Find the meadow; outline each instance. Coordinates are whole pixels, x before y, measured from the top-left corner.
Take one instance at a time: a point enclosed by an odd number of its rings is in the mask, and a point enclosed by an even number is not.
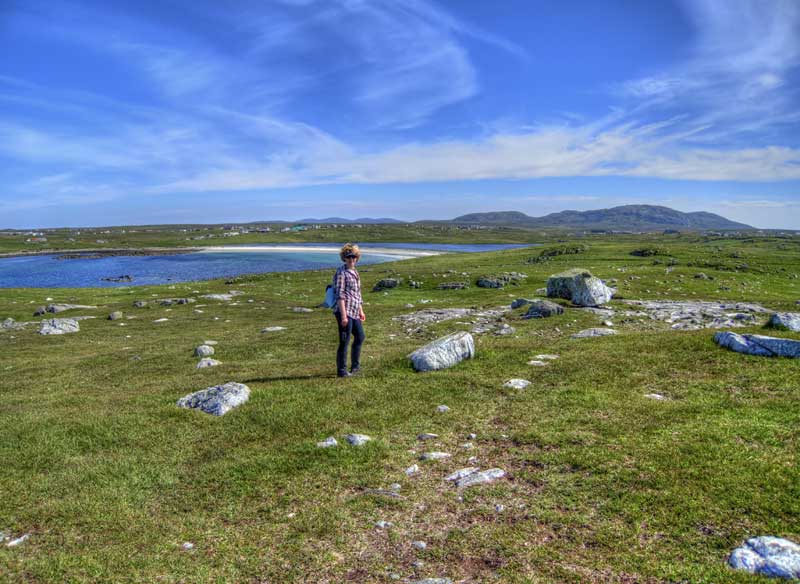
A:
[[[31,534],[19,547],[0,546],[0,580],[10,582],[407,582],[437,577],[459,582],[767,582],[727,568],[726,556],[749,536],[774,535],[800,542],[800,361],[741,355],[713,343],[713,328],[678,332],[662,321],[622,316],[623,300],[707,300],[756,302],[772,310],[800,311],[800,238],[673,235],[570,236],[537,232],[409,234],[331,229],[328,240],[491,242],[542,242],[546,246],[490,253],[450,254],[370,266],[361,271],[367,320],[362,375],[347,379],[335,378],[336,327],[329,310],[319,308],[331,271],[257,275],[176,285],[105,289],[0,289],[0,320],[33,321],[36,308],[56,301],[97,306],[57,315],[98,317],[80,321],[80,333],[40,336],[36,325],[0,331],[0,530],[10,537]],[[473,328],[467,317],[409,330],[393,317],[427,308],[493,308],[538,295],[549,275],[575,266],[616,284],[614,336],[572,340],[571,333],[599,325],[602,317],[559,300],[566,313],[547,319],[522,319],[525,306],[503,316],[515,333],[475,335],[477,356],[445,371],[414,373],[406,355],[443,334]],[[246,384],[252,390],[250,401],[220,418],[176,407],[178,397],[228,380]],[[459,490],[442,478],[471,463],[482,468],[502,467],[508,475],[492,484]],[[479,275],[522,272],[527,278],[499,290],[475,287]],[[195,369],[194,347],[214,339],[218,367]],[[404,278],[397,289],[371,293],[372,285],[386,276]],[[186,245],[178,236],[154,237],[137,245]],[[350,432],[373,437],[364,447],[347,446],[343,438]],[[436,450],[453,454],[447,461],[418,461],[419,453]],[[542,368],[527,365],[538,353],[559,355]],[[240,290],[230,302],[202,299],[202,295]],[[524,391],[503,387],[510,377],[532,381]],[[195,303],[161,306],[160,299],[194,297]],[[464,290],[439,290],[439,283],[468,281]],[[315,444],[331,435],[340,446],[321,450]],[[736,331],[765,333],[761,321]],[[293,241],[319,240],[319,234],[300,233]],[[424,431],[439,435],[433,442],[416,439]],[[798,338],[797,332],[769,331],[771,335]],[[410,477],[403,471],[416,462],[421,470]],[[115,310],[124,312],[121,321],[105,319]],[[285,331],[261,333],[267,326],[284,326]],[[385,494],[393,483],[401,485],[395,496]]]

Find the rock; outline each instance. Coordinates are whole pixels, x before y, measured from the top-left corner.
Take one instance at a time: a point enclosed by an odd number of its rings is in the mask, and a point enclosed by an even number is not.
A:
[[[495,512],[500,513],[501,513],[505,510],[505,506],[501,504],[496,504],[494,507]]]
[[[493,288],[498,289],[504,287],[505,283],[502,279],[495,277],[485,276],[478,279],[476,283],[477,286],[483,288]]]
[[[445,477],[444,481],[449,481],[454,482],[459,480],[463,478],[480,470],[478,467],[466,467],[458,470]]]
[[[419,541],[412,541],[411,546],[418,550],[424,550],[428,547],[427,546],[426,542],[417,540]]]
[[[353,446],[361,446],[372,440],[369,436],[361,434],[349,434],[344,437],[348,443]]]
[[[261,332],[264,333],[278,332],[281,331],[286,330],[286,327],[278,326],[270,326],[262,329]]]
[[[469,286],[464,282],[448,282],[446,283],[442,283],[437,286],[437,289],[444,290],[458,290],[465,289]]]
[[[794,358],[800,358],[800,341],[796,340],[748,334],[742,335],[727,331],[715,333],[714,341],[721,346],[737,352],[759,356],[772,356]]]
[[[453,580],[446,578],[435,577],[433,578],[426,578],[419,580],[411,581],[410,584],[453,584]]]
[[[94,306],[86,305],[68,304],[51,304],[46,307],[47,312],[56,314],[65,311],[75,309],[94,309],[98,307]]]
[[[518,298],[513,301],[510,306],[511,309],[516,309],[522,306],[536,302],[533,300],[522,298]]]
[[[474,341],[472,335],[466,332],[459,332],[442,337],[408,355],[415,370],[425,372],[449,368],[465,359],[472,358],[475,354]]]
[[[402,485],[399,483],[392,483],[389,488],[393,491],[395,492],[399,492],[402,488]]]
[[[411,303],[408,303],[403,306],[407,309],[414,308],[415,305]]]
[[[205,345],[214,346],[218,345],[218,341],[212,340],[207,340],[203,341],[204,346]]]
[[[111,313],[110,313],[108,317],[108,321],[109,320],[115,321],[120,319],[123,317],[123,313],[120,311],[115,311]]]
[[[133,302],[133,306],[136,308],[143,308],[147,306],[147,301],[142,300],[138,300]]]
[[[793,313],[786,312],[782,313],[777,313],[773,314],[768,323],[771,327],[786,329],[796,332],[800,332],[800,313]]]
[[[695,274],[694,277],[695,279],[706,280],[712,279],[714,278],[709,278],[709,276],[702,272]]]
[[[198,409],[206,413],[217,416],[222,416],[234,408],[248,401],[250,394],[250,390],[246,385],[234,382],[229,382],[222,385],[213,386],[187,395],[177,400],[177,406],[183,408]]]
[[[547,296],[551,297],[568,299],[574,304],[580,306],[596,306],[607,303],[611,300],[614,290],[606,286],[600,279],[593,276],[589,271],[580,269],[573,269],[551,276],[547,281]]]
[[[46,335],[58,335],[79,332],[80,328],[78,322],[74,319],[55,319],[42,320],[40,327],[39,334]]]
[[[202,368],[206,368],[213,367],[221,365],[221,362],[217,360],[209,358],[202,358],[195,367],[199,369]]]
[[[24,327],[26,325],[23,323],[18,323],[12,318],[6,318],[0,326],[0,328],[7,330],[14,330],[19,329]]]
[[[460,445],[461,448],[466,449],[470,449],[474,448],[474,447],[473,443],[469,442],[468,442]]]
[[[655,400],[660,401],[664,401],[667,399],[664,395],[656,393],[652,393],[648,394],[645,394],[644,397],[646,398]]]
[[[331,436],[322,441],[321,441],[316,444],[317,448],[324,448],[337,447],[338,443],[336,439]]]
[[[181,547],[183,548],[181,549],[188,551],[194,549],[195,545],[193,543],[189,542],[184,542]]]
[[[314,310],[304,307],[294,307],[293,306],[292,311],[296,313],[312,313],[313,311]]]
[[[393,523],[388,521],[382,520],[380,520],[375,523],[375,527],[379,529],[386,529],[393,526]]]
[[[656,301],[623,300],[623,303],[638,310],[624,312],[624,316],[635,317],[646,316],[653,320],[663,321],[671,324],[672,330],[699,330],[705,328],[722,328],[752,326],[758,315],[765,315],[773,312],[759,305],[751,303],[736,302],[690,301],[674,301],[670,300]]]
[[[419,467],[417,464],[413,464],[404,471],[407,476],[411,476],[419,472]]]
[[[559,355],[551,354],[539,354],[535,356],[535,359],[548,360],[554,360],[559,358]]]
[[[530,306],[523,318],[529,319],[530,318],[546,318],[564,313],[564,309],[559,305],[553,302],[545,300],[537,300],[530,303]]]
[[[795,578],[800,579],[800,545],[786,539],[769,536],[761,536],[746,540],[744,545],[734,550],[728,558],[728,563],[732,568],[746,571],[753,574],[790,579]]]
[[[527,362],[527,364],[531,366],[544,367],[548,365],[548,362],[539,360],[532,360]]]
[[[440,460],[448,458],[451,456],[449,453],[443,452],[437,452],[429,452],[421,454],[419,458],[424,461],[433,460]]]
[[[589,328],[591,329],[586,329],[572,335],[571,334],[571,338],[576,339],[595,337],[608,336],[617,334],[617,330],[606,328]]]
[[[477,434],[473,433],[471,433],[466,437],[470,440],[474,440],[477,438]]]
[[[209,357],[215,354],[215,350],[212,346],[206,345],[201,345],[196,347],[194,351],[194,355],[200,357]]]
[[[488,470],[470,474],[456,481],[456,486],[459,488],[467,488],[475,485],[492,483],[506,474],[504,470],[497,468],[493,468]]]
[[[236,296],[242,294],[242,292],[233,290],[226,294],[211,294],[200,296],[203,298],[214,300],[228,301],[232,300]]]
[[[507,381],[503,384],[504,387],[514,389],[524,389],[529,386],[531,382],[524,379],[514,378]]]
[[[16,538],[6,543],[6,547],[16,547],[20,545],[30,538],[31,534],[27,533],[18,538]]]
[[[169,319],[165,317],[161,318],[160,318],[153,321],[153,323],[159,323],[168,321]]]
[[[440,413],[445,413],[450,411],[450,408],[446,405],[441,405],[437,406],[437,411]]]
[[[33,316],[41,316],[47,313],[47,309],[45,306],[41,306],[37,308],[33,314]]]
[[[503,322],[493,333],[498,336],[505,336],[514,334],[517,330],[515,328]]]
[[[417,436],[418,440],[424,441],[433,439],[437,439],[439,437],[437,434],[431,433],[422,433]]]
[[[397,288],[402,281],[402,279],[394,278],[385,278],[378,281],[374,286],[372,290],[373,292],[377,292],[385,290]]]

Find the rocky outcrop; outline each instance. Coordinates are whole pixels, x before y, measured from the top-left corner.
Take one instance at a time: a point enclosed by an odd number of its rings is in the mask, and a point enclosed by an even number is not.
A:
[[[55,314],[69,310],[78,309],[94,309],[98,307],[94,306],[86,305],[70,304],[51,304],[46,307],[46,312]]]
[[[246,385],[234,382],[230,382],[212,387],[186,395],[177,401],[177,406],[183,408],[197,409],[206,413],[217,416],[222,416],[234,408],[246,402],[250,395],[250,390]]]
[[[553,302],[545,300],[537,300],[530,303],[530,305],[526,313],[523,317],[527,319],[534,318],[546,318],[557,315],[563,314],[564,310],[561,306]]]
[[[80,327],[76,319],[49,319],[41,322],[39,334],[46,335],[58,335],[79,332]]]
[[[745,544],[733,551],[728,559],[728,563],[732,568],[764,576],[791,579],[800,579],[800,545],[786,539],[769,536],[762,536],[748,539]]]
[[[624,316],[645,317],[670,324],[673,330],[697,330],[705,328],[725,328],[751,326],[771,311],[757,304],[742,302],[688,301],[662,300],[625,300],[621,302],[637,310],[620,311]],[[611,313],[605,316],[613,317],[615,313]]]
[[[372,290],[374,292],[397,288],[403,280],[396,278],[385,278],[378,281],[374,286]]]
[[[617,334],[617,331],[613,329],[603,328],[589,328],[591,329],[586,329],[572,335],[571,334],[571,338],[575,339],[590,338],[595,337],[608,336]]]
[[[782,313],[777,313],[773,314],[768,323],[771,327],[790,330],[796,332],[800,332],[800,313],[793,313],[786,312]]]
[[[413,368],[417,371],[424,372],[449,368],[465,359],[472,358],[475,354],[474,340],[471,334],[466,332],[459,332],[440,338],[417,350],[409,355]]]
[[[741,335],[732,332],[727,331],[715,333],[714,341],[721,346],[736,352],[758,356],[800,358],[800,341],[796,340],[749,334]]]
[[[589,271],[580,269],[573,269],[551,276],[547,283],[547,296],[553,298],[562,298],[570,300],[574,304],[580,306],[596,306],[608,303],[612,297],[614,290],[608,287],[598,278],[593,276]]]
[[[444,290],[459,290],[464,289],[468,287],[467,283],[463,282],[449,282],[445,283],[442,283],[437,286],[437,289]]]

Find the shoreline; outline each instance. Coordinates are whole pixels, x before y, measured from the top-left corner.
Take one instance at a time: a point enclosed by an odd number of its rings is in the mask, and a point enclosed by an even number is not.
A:
[[[322,244],[315,246],[306,245],[299,247],[277,244],[279,245],[249,246],[211,246],[201,248],[201,251],[218,252],[244,252],[251,253],[267,251],[292,252],[339,252],[338,246],[326,247]],[[420,257],[426,257],[444,254],[449,252],[438,250],[423,250],[400,248],[360,246],[362,253],[398,256],[398,259],[410,259]]]

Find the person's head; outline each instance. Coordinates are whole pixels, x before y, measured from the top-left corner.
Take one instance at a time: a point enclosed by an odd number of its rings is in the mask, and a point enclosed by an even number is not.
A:
[[[357,262],[361,254],[358,245],[350,243],[346,243],[341,249],[340,253],[340,257],[347,265],[352,266]]]

